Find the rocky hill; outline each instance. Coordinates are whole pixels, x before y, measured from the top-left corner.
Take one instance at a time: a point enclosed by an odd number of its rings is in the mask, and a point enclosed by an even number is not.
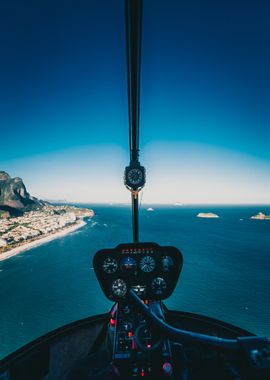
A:
[[[22,212],[31,210],[39,207],[43,207],[47,203],[43,201],[31,196],[27,191],[22,179],[18,177],[11,178],[9,174],[4,171],[0,171],[0,217],[3,216],[4,217],[8,215],[17,215]]]

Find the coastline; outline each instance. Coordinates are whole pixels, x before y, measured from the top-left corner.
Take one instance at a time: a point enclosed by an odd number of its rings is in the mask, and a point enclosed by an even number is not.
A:
[[[0,255],[0,261],[2,261],[14,256],[15,256],[27,250],[29,250],[38,246],[49,242],[55,239],[63,237],[68,234],[86,225],[86,222],[82,219],[81,218],[78,222],[73,225],[72,225],[54,233],[45,236],[30,242],[21,245],[12,249],[1,254]]]

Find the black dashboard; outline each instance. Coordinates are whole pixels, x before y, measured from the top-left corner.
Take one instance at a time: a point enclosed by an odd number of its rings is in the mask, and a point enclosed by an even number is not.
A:
[[[160,246],[155,243],[130,243],[128,244],[121,244],[113,249],[102,249],[95,254],[93,262],[95,272],[102,289],[107,298],[113,301],[117,301],[124,300],[130,289],[134,290],[139,297],[146,300],[163,300],[169,297],[172,293],[176,285],[183,263],[183,258],[181,253],[177,248],[169,246]]]

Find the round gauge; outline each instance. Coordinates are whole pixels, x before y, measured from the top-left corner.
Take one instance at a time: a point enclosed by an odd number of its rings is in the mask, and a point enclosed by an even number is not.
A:
[[[166,255],[162,257],[161,262],[162,271],[167,272],[169,272],[173,266],[174,264],[174,263],[171,257]]]
[[[102,267],[105,273],[110,274],[112,274],[116,272],[118,268],[118,266],[117,262],[114,258],[108,257],[103,261]]]
[[[113,295],[117,297],[124,297],[127,291],[127,286],[124,280],[120,279],[117,279],[113,281],[111,288]]]
[[[140,269],[144,272],[148,273],[153,271],[155,268],[156,264],[154,258],[152,256],[146,255],[148,256],[144,256],[140,261]]]
[[[143,172],[141,170],[137,168],[134,168],[130,170],[127,175],[129,182],[134,185],[137,185],[142,181],[143,177]]]
[[[167,287],[166,281],[162,278],[160,277],[156,277],[158,278],[154,278],[151,284],[151,288],[153,293],[154,294],[159,296],[163,294]]]
[[[135,259],[131,257],[125,257],[121,259],[120,263],[120,267],[123,272],[129,274],[134,274],[135,270],[136,272],[137,265]]]

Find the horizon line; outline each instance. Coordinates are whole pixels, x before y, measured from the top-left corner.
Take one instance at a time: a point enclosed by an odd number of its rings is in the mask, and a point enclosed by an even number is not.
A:
[[[198,202],[186,203],[179,203],[178,205],[178,202],[173,203],[169,202],[166,203],[162,202],[163,203],[155,202],[146,202],[141,204],[141,206],[146,205],[164,205],[168,206],[168,205],[177,207],[194,206],[265,206],[270,207],[270,203],[217,203],[202,203]],[[49,200],[43,199],[46,201],[52,203],[68,204],[72,203],[77,204],[87,204],[108,205],[126,205],[130,206],[131,204],[127,202],[109,202],[102,201],[104,202],[92,201],[78,201],[56,200]]]

